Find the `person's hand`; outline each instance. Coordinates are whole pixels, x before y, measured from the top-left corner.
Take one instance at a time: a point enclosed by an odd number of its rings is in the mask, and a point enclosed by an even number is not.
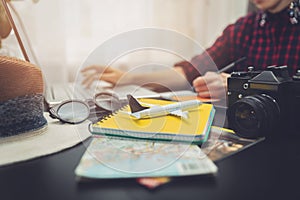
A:
[[[215,72],[208,72],[203,76],[197,77],[193,82],[193,86],[199,97],[205,98],[218,99],[222,99],[226,97],[227,87],[227,78],[231,75],[224,73],[219,74]]]
[[[116,85],[124,74],[126,73],[124,72],[119,70],[111,67],[95,65],[91,65],[93,66],[89,66],[81,70],[82,73],[84,77],[84,79],[82,83],[85,87],[89,88],[95,80],[102,80],[110,83],[114,85]]]

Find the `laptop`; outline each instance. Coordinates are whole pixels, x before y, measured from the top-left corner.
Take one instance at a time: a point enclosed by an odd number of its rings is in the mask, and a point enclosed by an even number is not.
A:
[[[45,84],[46,82],[45,95],[45,101],[51,106],[55,105],[67,100],[74,99],[85,100],[89,99],[93,99],[94,95],[98,92],[106,91],[115,93],[122,100],[127,99],[127,94],[131,94],[138,98],[159,98],[160,94],[150,90],[146,88],[135,85],[125,85],[113,87],[108,83],[99,81],[99,82],[93,85],[98,87],[92,87],[92,89],[87,89],[83,86],[77,83],[57,84],[51,84],[47,82],[47,77],[44,73]],[[37,66],[42,68],[38,59],[32,48],[29,37],[26,32],[21,18],[11,2],[6,0],[1,0],[6,13],[11,25],[14,32],[19,45],[23,56],[25,60],[34,64]]]

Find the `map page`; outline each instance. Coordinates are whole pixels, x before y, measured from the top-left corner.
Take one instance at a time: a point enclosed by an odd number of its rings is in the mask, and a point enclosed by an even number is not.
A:
[[[81,159],[81,160],[75,171],[76,175],[80,177],[100,179],[119,178],[155,177],[166,176],[182,176],[206,174],[212,174],[217,172],[217,168],[213,162],[204,154],[198,146],[178,143],[167,143],[146,141],[134,140],[123,140],[104,137],[94,137],[92,141]]]

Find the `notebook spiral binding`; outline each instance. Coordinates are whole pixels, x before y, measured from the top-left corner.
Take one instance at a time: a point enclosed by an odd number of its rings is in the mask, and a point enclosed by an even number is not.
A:
[[[118,109],[113,111],[112,112],[107,114],[108,115],[105,115],[101,118],[99,118],[100,121],[98,122],[103,123],[103,120],[107,120],[107,119],[112,117],[112,116],[116,114],[121,110],[125,108],[125,107],[129,105],[127,104],[125,105],[124,105]]]
[[[116,114],[121,110],[125,108],[125,107],[129,105],[127,104],[125,105],[124,105],[118,109],[114,111],[110,112],[109,111],[106,115],[100,116],[102,117],[97,118],[96,123],[102,123],[106,120],[107,120],[112,117],[112,116]],[[94,123],[95,122],[91,122],[90,124],[89,122],[88,129],[90,133],[94,132],[92,130],[92,126]]]

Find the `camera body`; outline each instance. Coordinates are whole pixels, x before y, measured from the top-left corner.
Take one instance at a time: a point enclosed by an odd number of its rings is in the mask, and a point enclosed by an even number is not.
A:
[[[228,79],[228,109],[227,113],[229,126],[239,135],[246,138],[256,138],[276,133],[280,134],[284,134],[284,130],[295,131],[300,128],[300,119],[297,124],[297,118],[300,114],[300,70],[292,77],[289,76],[287,66],[281,66],[279,67],[271,66],[263,71],[254,71],[253,67],[249,67],[247,72],[233,72]]]

